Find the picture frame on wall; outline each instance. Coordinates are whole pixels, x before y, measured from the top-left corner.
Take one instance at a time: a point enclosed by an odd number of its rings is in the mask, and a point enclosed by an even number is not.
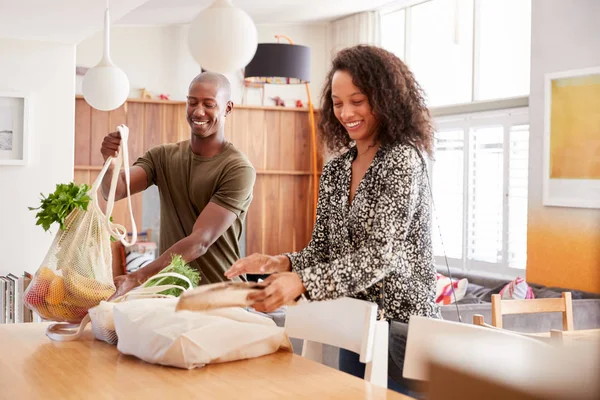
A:
[[[28,161],[28,144],[29,146],[28,121],[29,105],[28,98],[25,94],[10,92],[0,92],[0,165],[26,165]]]
[[[600,67],[589,68],[549,73],[545,75],[544,159],[543,164],[543,205],[548,206],[583,208],[600,208]]]

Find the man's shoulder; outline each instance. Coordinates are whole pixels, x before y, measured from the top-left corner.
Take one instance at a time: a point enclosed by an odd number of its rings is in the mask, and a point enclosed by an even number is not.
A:
[[[187,150],[188,145],[189,147],[188,141],[181,141],[181,142],[162,144],[156,145],[151,147],[148,151],[151,155],[160,155],[173,156],[179,154],[185,153]]]
[[[232,143],[227,151],[224,163],[226,167],[231,168],[249,168],[255,170],[253,165],[245,153],[235,147]]]

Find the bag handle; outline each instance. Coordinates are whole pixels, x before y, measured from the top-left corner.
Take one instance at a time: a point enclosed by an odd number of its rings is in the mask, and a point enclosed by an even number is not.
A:
[[[174,277],[182,280],[186,282],[188,286],[187,290],[188,289],[192,289],[193,285],[190,279],[183,275],[175,272],[162,272],[164,273],[159,273],[151,277],[146,281],[144,285],[154,280],[161,279],[167,277]]]
[[[128,143],[129,133],[128,127],[120,124],[117,128],[121,136],[121,145],[117,154],[116,161],[112,174],[110,190],[108,195],[105,215],[107,227],[112,236],[121,241],[124,246],[129,247],[136,243],[137,239],[137,228],[133,214],[130,187],[130,173]],[[127,242],[127,229],[122,225],[110,221],[115,202],[116,190],[119,178],[121,167],[124,169],[127,194],[128,207],[132,230],[132,236],[131,241]],[[92,200],[97,206],[98,202],[97,193],[114,157],[110,156],[106,161],[98,176],[90,189]]]
[[[192,282],[185,276],[181,274],[173,272],[166,272],[157,274],[148,279],[145,284],[155,280],[161,280],[167,277],[173,277],[178,278],[186,282],[188,287],[186,288],[180,285],[172,284],[166,284],[147,287],[145,286],[138,287],[123,295],[111,300],[114,302],[121,302],[127,300],[128,297],[141,298],[158,297],[171,298],[176,296],[160,294],[164,291],[170,289],[179,289],[183,292],[193,288]]]
[[[80,324],[64,323],[55,323],[51,325],[47,328],[46,334],[51,340],[56,341],[62,342],[75,340],[81,337],[83,333],[85,328],[90,321],[90,317],[88,313],[83,319]]]

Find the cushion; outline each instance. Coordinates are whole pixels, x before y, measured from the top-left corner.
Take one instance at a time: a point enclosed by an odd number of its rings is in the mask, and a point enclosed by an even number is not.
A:
[[[157,258],[157,247],[156,243],[139,241],[135,244],[127,249],[125,258],[126,270],[127,275],[149,264]]]
[[[507,284],[503,287],[499,293],[502,299],[531,299],[535,298],[534,293],[531,287],[527,284],[523,278],[518,277]]]
[[[438,273],[436,276],[437,281],[436,284],[436,303],[443,305],[451,304],[462,299],[465,295],[469,281],[465,278],[457,280],[455,279],[451,280],[450,278]]]

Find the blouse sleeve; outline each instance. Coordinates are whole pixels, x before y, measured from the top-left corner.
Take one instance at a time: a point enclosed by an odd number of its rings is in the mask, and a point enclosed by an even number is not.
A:
[[[332,190],[331,181],[332,179],[330,163],[324,166],[320,181],[315,223],[312,234],[312,237],[308,245],[302,250],[298,252],[285,254],[290,259],[293,271],[299,274],[303,270],[312,265],[327,263],[329,262],[329,245],[328,210],[329,200]]]
[[[313,262],[296,271],[300,276],[307,291],[307,296],[313,300],[326,300],[355,294],[364,290],[381,280],[392,270],[398,268],[408,268],[402,262],[401,252],[404,246],[410,246],[405,239],[419,200],[419,187],[422,171],[416,154],[411,151],[402,153],[402,158],[385,162],[381,178],[384,186],[378,199],[372,199],[373,208],[369,211],[373,221],[369,238],[362,246],[340,258],[334,260]],[[395,184],[385,184],[391,182]]]

